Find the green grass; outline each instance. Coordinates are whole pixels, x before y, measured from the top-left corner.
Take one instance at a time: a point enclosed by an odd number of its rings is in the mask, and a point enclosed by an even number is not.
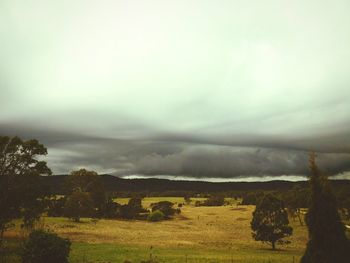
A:
[[[295,255],[294,251],[272,251],[267,249],[257,250],[253,250],[248,248],[239,250],[211,249],[176,248],[155,248],[136,246],[127,246],[111,244],[92,244],[81,242],[72,243],[72,249],[69,260],[70,263],[84,263],[91,262],[98,263],[117,262],[123,262],[126,260],[136,263],[153,258],[159,262],[170,263],[183,263],[187,261],[189,263],[209,263],[213,262],[227,263],[236,262],[259,263],[276,263],[293,262],[293,256],[296,263],[300,260],[300,255]],[[11,249],[9,249],[4,262],[9,263],[20,263],[21,259],[16,253],[19,247],[19,240],[8,240],[8,244],[11,244]]]
[[[133,262],[139,262],[143,260],[150,259],[151,255],[160,262],[173,263],[182,263],[186,262],[186,257],[188,263],[203,262],[245,262],[249,263],[268,262],[274,262],[278,263],[287,262],[293,262],[293,255],[295,262],[299,262],[299,256],[295,256],[292,251],[288,252],[280,253],[280,251],[262,250],[257,251],[248,249],[240,250],[197,249],[189,248],[155,248],[132,246],[125,246],[109,244],[97,244],[75,243],[70,258],[70,263],[79,263],[84,261],[84,259],[88,262],[123,262],[126,260]]]

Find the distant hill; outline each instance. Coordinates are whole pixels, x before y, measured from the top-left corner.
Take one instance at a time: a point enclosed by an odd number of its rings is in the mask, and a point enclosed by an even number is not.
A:
[[[108,191],[117,192],[172,192],[187,191],[204,193],[217,192],[240,191],[265,190],[287,190],[297,185],[303,187],[307,187],[308,183],[307,181],[292,182],[290,181],[279,181],[257,182],[218,182],[196,181],[185,181],[162,179],[124,179],[110,175],[100,175],[103,179],[104,185]],[[52,176],[41,176],[44,183],[53,194],[65,194],[64,187],[64,182],[67,175],[56,175]],[[342,186],[346,186],[350,188],[350,180],[332,180],[331,182],[334,187]]]

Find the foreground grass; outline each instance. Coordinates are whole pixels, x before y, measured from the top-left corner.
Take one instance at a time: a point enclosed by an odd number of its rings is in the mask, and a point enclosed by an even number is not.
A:
[[[159,262],[170,263],[182,263],[186,262],[191,263],[210,263],[214,262],[227,263],[237,262],[258,263],[268,263],[299,262],[300,256],[293,251],[272,251],[268,249],[255,250],[251,249],[244,249],[240,250],[234,249],[230,250],[220,249],[167,248],[155,248],[135,246],[125,246],[113,244],[93,244],[77,242],[72,244],[72,249],[69,260],[70,263],[85,263],[89,262],[102,263],[112,262],[121,263],[127,260],[131,262],[138,263],[144,260],[155,259]],[[4,262],[9,263],[20,263],[21,259],[17,254],[20,242],[15,240],[7,240],[11,244],[11,248],[8,252]]]
[[[173,263],[182,263],[186,262],[190,263],[201,262],[247,262],[251,263],[268,262],[293,262],[293,256],[296,263],[300,260],[300,255],[295,255],[294,251],[273,251],[265,249],[259,250],[244,249],[244,250],[205,249],[183,248],[150,248],[130,246],[125,246],[109,244],[97,244],[75,243],[70,258],[70,262],[73,263],[84,262],[84,258],[88,262],[123,262],[126,260],[133,262],[138,262],[152,258],[153,258],[160,262]]]
[[[44,226],[64,237],[68,237],[73,243],[70,259],[70,263],[87,262],[122,262],[128,260],[134,263],[149,259],[151,254],[153,258],[157,258],[159,262],[176,263],[185,263],[187,258],[187,263],[204,262],[253,262],[257,263],[270,262],[287,263],[298,262],[304,250],[307,240],[307,230],[305,226],[300,226],[298,222],[290,222],[294,229],[294,235],[290,238],[291,244],[283,247],[277,247],[282,250],[272,251],[269,245],[254,241],[251,236],[250,223],[254,206],[237,206],[232,200],[232,205],[220,207],[194,207],[193,204],[183,206],[181,214],[174,219],[155,223],[143,221],[109,220],[102,220],[96,221],[86,218],[80,223],[74,223],[65,218],[58,218],[44,217],[42,222]],[[177,203],[183,203],[183,198],[172,197],[168,198],[145,198],[143,205],[147,207],[151,203],[163,200],[167,200]],[[16,227],[5,234],[12,240],[20,238],[19,222],[17,222]],[[13,256],[14,259],[5,261],[11,263],[21,262]],[[117,201],[128,201],[125,199]]]

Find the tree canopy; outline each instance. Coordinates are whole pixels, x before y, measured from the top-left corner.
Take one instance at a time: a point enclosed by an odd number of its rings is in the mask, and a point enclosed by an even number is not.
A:
[[[253,218],[251,222],[251,227],[253,231],[252,236],[257,241],[261,241],[271,243],[273,249],[275,249],[276,242],[283,243],[283,238],[287,237],[291,235],[293,230],[289,225],[288,215],[285,209],[283,202],[272,195],[268,193],[261,201],[256,207],[255,211],[253,213]]]
[[[41,185],[39,175],[50,175],[51,171],[47,166],[45,161],[39,160],[38,157],[47,155],[47,149],[36,140],[23,140],[18,137],[0,136],[0,225],[0,243],[4,232],[14,218],[24,218],[24,226],[30,227],[40,215],[44,207],[43,202],[47,194],[43,186]]]

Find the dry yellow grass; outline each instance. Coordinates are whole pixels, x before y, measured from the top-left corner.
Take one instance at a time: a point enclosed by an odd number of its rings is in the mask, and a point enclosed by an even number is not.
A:
[[[194,207],[194,199],[192,205],[185,205],[182,209],[182,213],[171,220],[153,223],[145,221],[109,220],[94,221],[87,218],[82,219],[82,223],[75,223],[65,218],[42,217],[44,225],[61,236],[70,238],[73,244],[70,262],[75,263],[82,262],[82,258],[88,258],[90,262],[122,262],[126,259],[136,262],[146,259],[150,252],[150,247],[153,247],[153,251],[162,262],[171,263],[183,263],[185,258],[189,256],[188,263],[201,262],[239,262],[260,263],[264,262],[283,263],[298,262],[305,248],[307,240],[307,230],[305,226],[300,226],[297,221],[291,223],[294,229],[293,236],[289,239],[291,243],[282,247],[278,246],[279,251],[272,251],[269,245],[254,241],[251,236],[250,223],[254,206],[237,206],[233,200],[226,200],[231,201],[232,205],[219,207]],[[143,206],[148,207],[151,203],[163,200],[168,200],[173,202],[182,203],[184,199],[175,197],[165,198],[154,197],[143,199]],[[17,223],[17,227],[7,232],[6,237],[21,235]],[[128,199],[117,199],[121,203],[126,203]],[[12,262],[20,262],[19,259]]]
[[[65,218],[54,218],[44,217],[45,225],[62,236],[68,237],[75,242],[102,243],[110,243],[126,245],[168,247],[186,247],[230,249],[250,248],[254,249],[269,248],[268,245],[257,242],[252,239],[251,234],[250,223],[254,206],[236,206],[236,205],[217,207],[195,207],[192,205],[185,205],[182,209],[182,213],[171,220],[154,223],[144,221],[108,220],[100,220],[97,222],[93,222],[89,219],[83,219],[81,223],[74,223]],[[301,226],[296,222],[291,222],[294,229],[294,234],[290,239],[292,243],[282,248],[289,250],[303,250],[307,241],[307,232],[305,226]],[[11,230],[8,235],[15,234],[15,230]],[[154,200],[145,200],[150,203]]]

